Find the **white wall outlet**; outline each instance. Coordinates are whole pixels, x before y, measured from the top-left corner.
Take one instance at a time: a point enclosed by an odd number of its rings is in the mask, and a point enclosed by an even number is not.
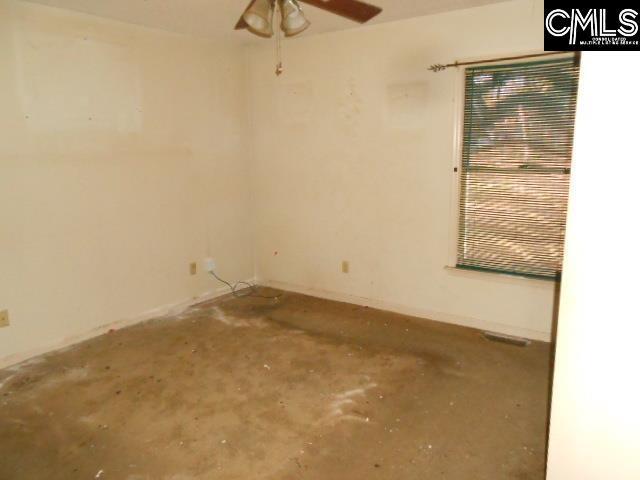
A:
[[[7,327],[10,325],[9,318],[9,314],[8,310],[2,310],[4,311],[0,311],[0,328]]]
[[[207,258],[203,261],[203,265],[206,272],[214,272],[216,268],[216,266],[215,261],[211,258]]]

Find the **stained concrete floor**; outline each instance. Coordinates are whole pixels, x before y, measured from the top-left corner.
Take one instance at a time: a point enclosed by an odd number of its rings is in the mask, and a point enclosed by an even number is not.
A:
[[[262,299],[224,299],[200,305],[178,316],[161,318],[96,338],[76,346],[0,372],[0,480],[107,479],[146,480],[238,479],[293,480],[390,479],[543,480],[549,373],[549,346],[538,342],[524,348],[486,341],[477,331],[341,303],[286,293],[278,303]]]

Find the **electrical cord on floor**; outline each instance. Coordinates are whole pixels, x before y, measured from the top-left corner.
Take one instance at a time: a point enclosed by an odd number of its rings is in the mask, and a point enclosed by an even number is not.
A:
[[[259,294],[256,286],[248,282],[244,281],[239,281],[233,284],[221,278],[212,270],[208,272],[216,279],[220,282],[226,285],[230,288],[232,295],[236,298],[252,297],[273,300],[279,300],[283,294],[273,295],[275,296],[270,296]],[[242,290],[248,290],[245,294],[237,291],[239,287],[243,285],[247,287]]]

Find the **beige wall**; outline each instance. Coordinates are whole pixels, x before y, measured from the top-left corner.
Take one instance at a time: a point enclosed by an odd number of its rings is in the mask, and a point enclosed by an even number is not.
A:
[[[234,280],[252,278],[255,269],[264,282],[302,291],[535,338],[548,338],[554,285],[545,282],[445,269],[452,240],[449,232],[455,101],[457,93],[457,72],[429,73],[426,68],[431,63],[541,49],[540,2],[519,1],[285,42],[285,75],[275,78],[273,43],[267,41],[249,49],[190,38],[12,0],[0,0],[0,235],[0,309],[9,309],[12,326],[0,330],[0,360],[41,351],[116,321],[139,318],[147,311],[213,292],[219,287],[203,274],[189,276],[188,263],[213,255],[223,275]],[[351,261],[351,274],[340,273],[340,261]]]
[[[640,174],[640,156],[637,143],[638,125],[637,116],[640,106],[637,88],[640,83],[640,52],[598,53],[587,52],[583,55],[577,115],[573,176],[569,207],[563,281],[558,329],[548,463],[548,480],[636,480],[640,478],[640,386],[638,370],[640,366],[640,316],[637,305],[639,260],[636,254],[638,242],[638,203],[637,185]]]
[[[12,326],[0,330],[0,359],[43,349],[107,323],[136,317],[150,309],[187,300],[219,288],[204,275],[189,276],[188,263],[212,254],[225,277],[244,280],[253,276],[253,266],[245,141],[246,123],[244,96],[245,65],[242,54],[230,47],[21,2],[0,0],[0,269],[0,309],[9,309]]]
[[[265,43],[251,49],[249,58],[251,106],[254,144],[253,177],[257,214],[257,272],[260,279],[275,285],[431,317],[534,338],[549,338],[553,305],[554,283],[445,269],[454,237],[450,235],[454,128],[459,72],[453,69],[437,74],[427,71],[429,64],[542,50],[542,2],[518,1],[299,39],[284,43],[285,74],[275,78],[273,45]],[[351,261],[351,274],[340,272],[341,260]]]

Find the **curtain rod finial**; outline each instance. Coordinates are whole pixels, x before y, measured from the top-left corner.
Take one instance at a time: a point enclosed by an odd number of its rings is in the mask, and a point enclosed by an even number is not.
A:
[[[446,69],[447,68],[445,65],[439,64],[434,64],[429,67],[429,71],[430,70],[434,72],[438,72]]]

